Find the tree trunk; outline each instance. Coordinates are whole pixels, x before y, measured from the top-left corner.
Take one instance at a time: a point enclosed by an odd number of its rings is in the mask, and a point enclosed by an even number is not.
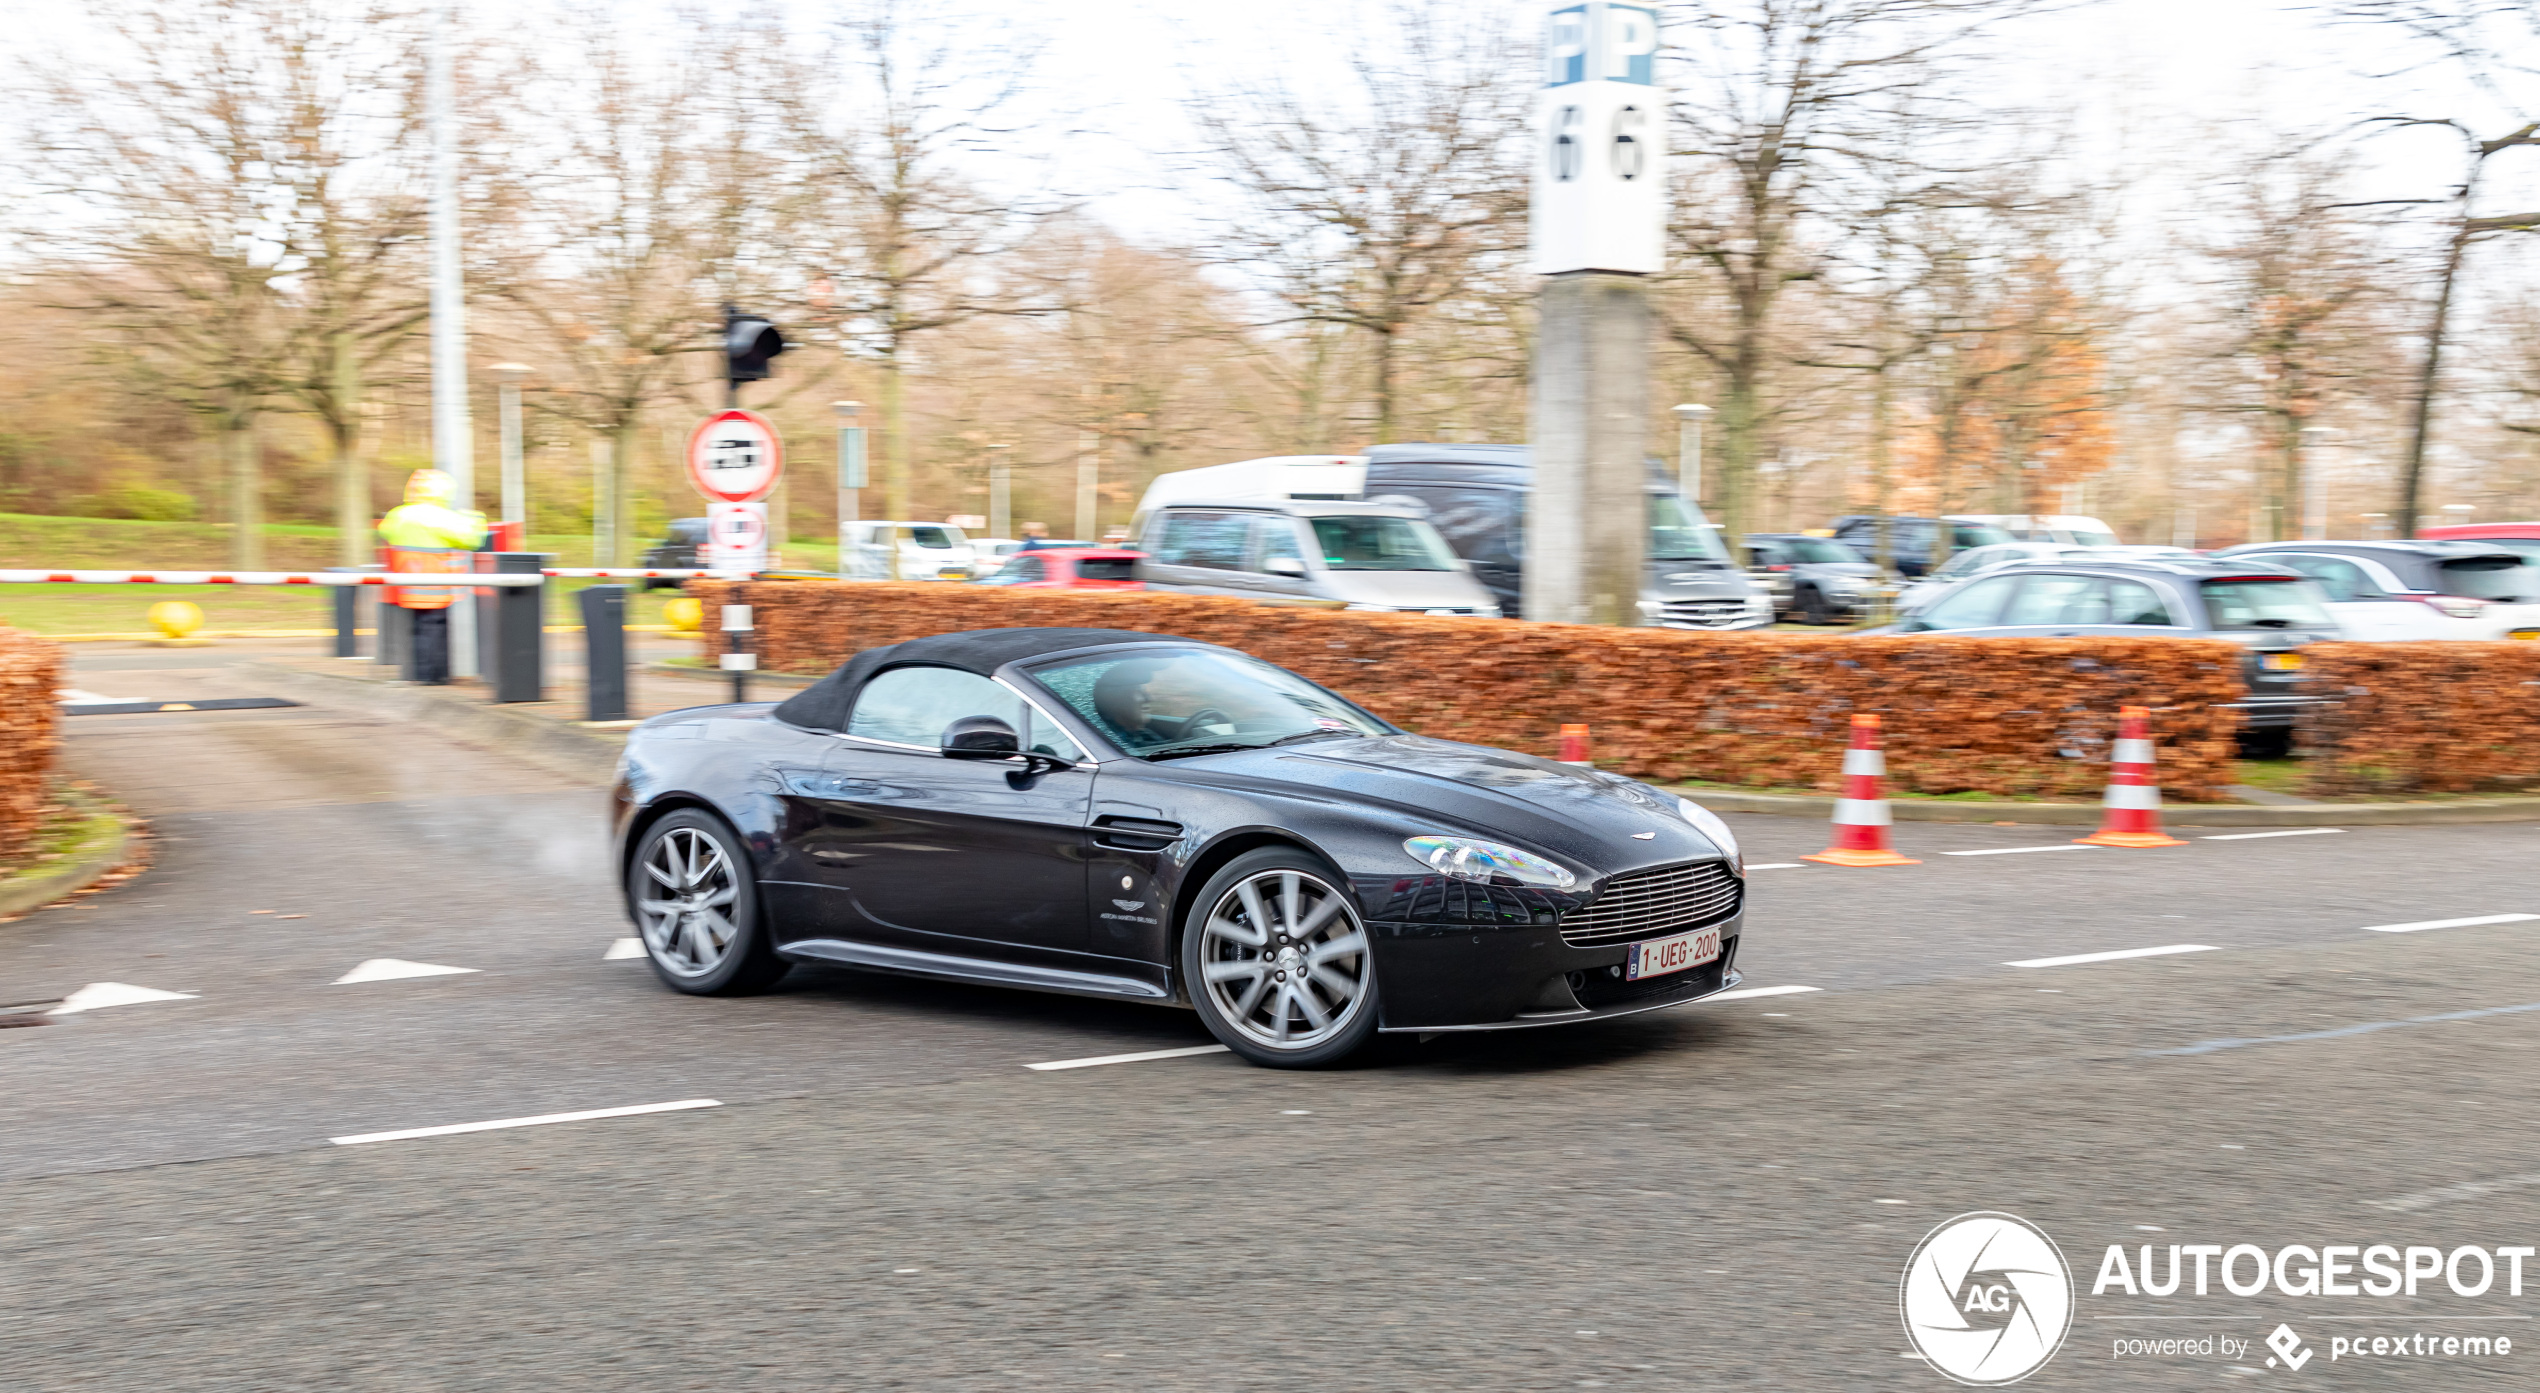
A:
[[[1872,403],[1871,458],[1875,523],[1874,563],[1884,578],[1893,574],[1893,538],[1889,519],[1892,509],[1892,445],[1891,434],[1892,394],[1891,367],[1883,362],[1875,371]]]
[[[883,408],[885,432],[885,472],[886,522],[893,525],[884,528],[881,539],[887,561],[889,579],[901,579],[896,524],[910,520],[912,508],[910,466],[904,384],[895,347],[881,359]]]
[[[1392,328],[1377,330],[1375,348],[1374,377],[1375,419],[1371,444],[1391,443],[1394,432],[1395,388],[1395,355],[1397,336]]]
[[[361,566],[373,560],[369,469],[361,451],[358,361],[352,334],[338,332],[330,343],[334,384],[329,426],[332,442],[337,500],[338,565]]]
[[[2418,529],[2423,468],[2430,435],[2434,396],[2439,376],[2441,355],[2456,280],[2469,240],[2466,226],[2456,231],[2448,248],[2432,313],[2413,409],[2410,438],[2403,468],[2402,492],[2393,519],[2398,539],[2411,539]]]
[[[599,564],[612,567],[631,565],[631,540],[634,534],[635,515],[631,477],[636,444],[642,425],[636,413],[630,412],[617,423],[609,464],[611,527],[610,558]]]
[[[1742,538],[1751,530],[1759,439],[1759,393],[1755,374],[1743,355],[1732,364],[1726,381],[1720,415],[1721,441],[1718,496],[1720,504],[1721,537],[1734,563],[1743,566],[1747,558]]]
[[[253,409],[238,405],[224,417],[224,450],[227,460],[231,500],[232,568],[243,571],[262,570],[264,562],[259,449]]]

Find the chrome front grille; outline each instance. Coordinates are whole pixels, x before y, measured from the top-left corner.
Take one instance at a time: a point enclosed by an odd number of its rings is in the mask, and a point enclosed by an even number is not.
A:
[[[1665,627],[1684,627],[1711,628],[1725,626],[1746,617],[1748,610],[1743,600],[1680,600],[1664,602],[1661,609],[1660,624]]]
[[[1635,941],[1719,922],[1737,915],[1742,905],[1742,882],[1723,862],[1711,861],[1653,869],[1614,878],[1595,902],[1562,918],[1558,927],[1566,945],[1588,947]]]

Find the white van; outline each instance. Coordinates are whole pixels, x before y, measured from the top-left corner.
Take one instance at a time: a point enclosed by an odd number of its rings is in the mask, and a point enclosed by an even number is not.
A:
[[[2076,515],[1980,515],[1958,514],[1950,516],[1957,521],[2001,528],[2019,540],[2091,547],[2113,547],[2121,544],[2115,530],[2098,518]]]
[[[946,523],[924,522],[855,521],[841,525],[841,575],[851,579],[886,580],[891,578],[889,542],[896,538],[900,580],[962,580],[970,578],[976,559],[971,545],[963,530]]]
[[[1342,455],[1299,455],[1261,458],[1159,474],[1144,491],[1130,526],[1131,537],[1144,536],[1148,517],[1158,508],[1177,503],[1278,503],[1290,501],[1348,501],[1362,498],[1366,473],[1366,457]]]

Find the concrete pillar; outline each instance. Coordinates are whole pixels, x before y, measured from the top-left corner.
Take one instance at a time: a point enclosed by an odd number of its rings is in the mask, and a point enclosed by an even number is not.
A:
[[[1581,270],[1547,277],[1541,284],[1531,418],[1533,475],[1521,586],[1524,616],[1534,620],[1615,625],[1637,625],[1646,532],[1646,458],[1651,320],[1645,280],[1636,274]]]

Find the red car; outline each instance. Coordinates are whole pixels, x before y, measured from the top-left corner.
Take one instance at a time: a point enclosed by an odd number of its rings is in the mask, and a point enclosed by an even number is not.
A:
[[[1143,583],[1135,578],[1135,565],[1141,553],[1126,549],[1050,548],[1022,550],[1010,556],[996,572],[982,579],[979,584],[1025,588],[1106,589],[1143,589]]]
[[[2499,523],[2452,525],[2420,528],[2418,534],[2421,539],[2487,541],[2503,549],[2521,553],[2529,563],[2540,564],[2540,522]]]

